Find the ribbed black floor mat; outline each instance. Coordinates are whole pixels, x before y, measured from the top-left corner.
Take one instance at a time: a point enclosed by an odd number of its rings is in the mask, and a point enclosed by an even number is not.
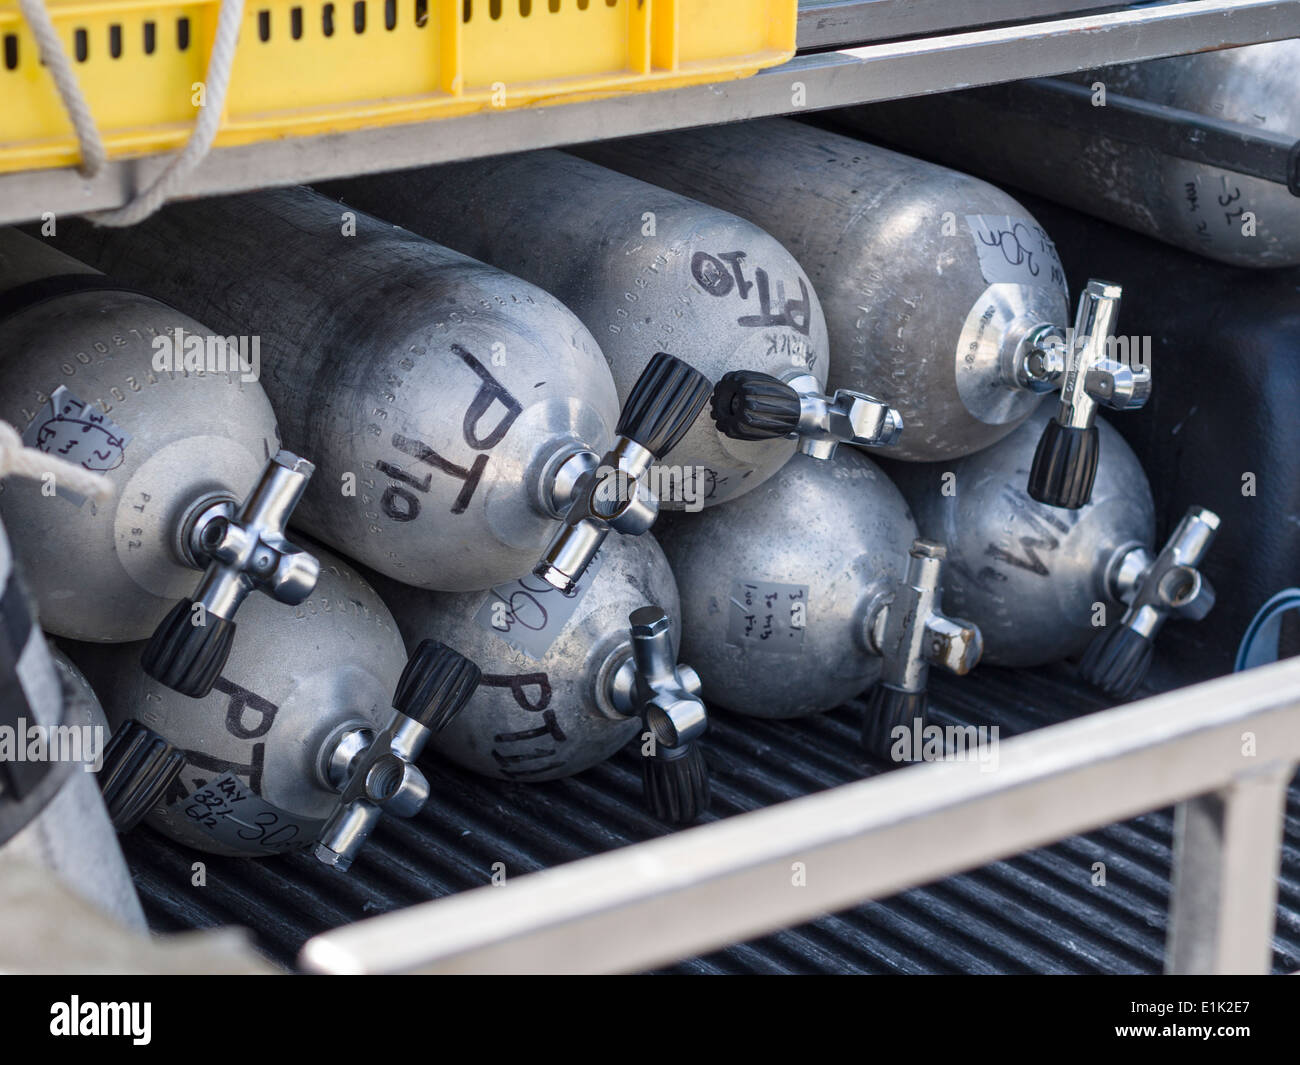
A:
[[[329,927],[487,883],[498,861],[512,877],[663,834],[667,829],[641,811],[639,766],[631,751],[575,779],[539,785],[497,783],[470,775],[433,757],[425,762],[436,796],[413,821],[386,818],[349,874],[341,875],[302,855],[260,861],[216,858],[179,847],[145,828],[124,842],[152,927],[161,932],[231,923],[251,928],[268,956],[289,967],[306,938]],[[1171,811],[1161,811],[675,966],[674,971],[700,973],[1151,973],[1161,970],[1171,861]],[[713,817],[726,817],[883,771],[858,753],[858,707],[849,705],[828,715],[784,723],[715,713],[707,742],[714,783]],[[1000,725],[1004,737],[1103,707],[1061,667],[1035,671],[979,670],[969,679],[934,677],[932,706],[937,724]],[[1273,967],[1280,972],[1300,970],[1300,787],[1292,786],[1282,871]],[[191,887],[191,862],[206,862],[206,887]],[[1093,887],[1092,866],[1100,860],[1106,867],[1106,886]]]

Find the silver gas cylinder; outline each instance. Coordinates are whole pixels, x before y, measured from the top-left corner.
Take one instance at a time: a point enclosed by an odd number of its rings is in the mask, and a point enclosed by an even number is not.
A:
[[[51,869],[70,889],[132,929],[145,930],[142,910],[94,776],[108,738],[104,715],[87,681],[65,658],[51,651],[36,624],[32,603],[16,571],[4,528],[0,525],[0,876],[8,862],[27,863]]]
[[[1040,400],[1019,371],[1035,342],[1050,334],[1063,335],[1068,324],[1065,279],[1051,240],[1022,206],[992,185],[956,172],[788,120],[773,119],[621,141],[592,143],[573,150],[582,156],[748,218],[783,243],[805,268],[821,300],[829,330],[831,357],[827,386],[875,395],[900,411],[905,431],[890,455],[909,460],[928,460],[969,454],[993,443],[1025,419]]]
[[[829,361],[826,324],[816,292],[798,262],[769,234],[742,218],[558,151],[540,151],[337,182],[325,188],[334,196],[544,287],[580,317],[601,345],[623,400],[655,350],[672,351],[715,382],[729,371],[754,371],[789,381],[809,396],[823,393]],[[734,499],[772,475],[796,451],[794,438],[731,439],[703,416],[663,461],[680,485],[669,506],[693,509]],[[898,426],[882,425],[859,443],[890,443]]]
[[[36,480],[10,480],[0,491],[0,506],[47,630],[60,636],[96,641],[140,640],[180,612],[214,662],[233,637],[235,609],[254,586],[290,603],[310,590],[314,561],[283,539],[284,523],[311,465],[280,451],[271,404],[236,348],[193,319],[95,271],[38,240],[6,228],[0,231],[0,419],[14,426],[30,448],[106,476],[114,494],[107,503],[86,499],[52,472]],[[177,647],[159,657],[159,669],[181,685],[198,649],[188,630]],[[242,551],[222,561],[222,544],[203,545],[204,529],[224,543],[239,535]],[[203,627],[189,624],[195,603],[204,607]]]
[[[371,586],[344,562],[320,549],[321,573],[312,596],[286,611],[260,599],[248,604],[241,621],[246,637],[236,645],[211,693],[199,701],[178,695],[144,673],[138,665],[139,646],[101,647],[79,644],[72,649],[105,696],[106,711],[115,730],[104,773],[104,787],[120,831],[142,818],[177,841],[214,854],[260,856],[315,847],[340,804],[340,795],[365,756],[396,717],[393,698],[408,659],[394,619]],[[408,768],[397,762],[390,764],[391,788],[397,791]],[[365,836],[350,845],[348,861]]]
[[[823,463],[798,455],[774,478],[742,499],[702,514],[667,518],[660,535],[682,595],[683,657],[700,672],[705,700],[738,713],[784,719],[828,710],[871,687],[902,707],[874,708],[864,724],[864,739],[871,750],[884,754],[890,727],[924,712],[925,665],[936,663],[964,673],[979,660],[979,635],[968,624],[943,617],[939,577],[943,556],[942,546],[917,540],[917,529],[903,496],[875,463],[859,452],[842,448],[834,460]]]
[[[848,126],[1038,194],[1222,262],[1253,268],[1300,265],[1300,155],[1293,150],[1300,124],[1300,41],[1290,39],[1098,69],[1069,77],[850,109],[836,117]],[[1271,181],[1245,171],[1268,153],[1246,151],[1242,139],[1258,137],[1277,161]],[[1184,158],[1168,150],[1171,140],[1185,142],[1199,158]],[[1288,166],[1294,193],[1281,181]]]
[[[1213,514],[1196,507],[1195,528],[1175,533],[1159,556],[1155,552],[1154,505],[1148,481],[1131,449],[1114,429],[1101,420],[1096,424],[1103,440],[1091,502],[1077,510],[1064,510],[1040,504],[1025,492],[1025,478],[1034,458],[1036,440],[1049,415],[1043,411],[991,449],[953,462],[921,466],[896,464],[889,467],[910,505],[923,535],[943,540],[948,546],[947,603],[980,626],[984,639],[984,658],[988,663],[1017,667],[1038,665],[1079,655],[1106,633],[1121,627],[1143,584],[1162,597],[1160,610],[1190,617],[1202,616],[1213,602],[1213,592],[1195,569],[1219,523]],[[1174,551],[1177,572],[1170,578],[1162,556]],[[1191,558],[1189,536],[1207,537]]]
[[[609,538],[570,597],[532,575],[506,583],[483,594],[439,594],[386,582],[381,586],[409,646],[427,636],[446,641],[479,664],[483,672],[481,684],[464,712],[435,738],[433,745],[459,765],[495,779],[535,782],[570,776],[598,765],[641,735],[643,748],[656,724],[636,690],[637,611],[660,612],[643,636],[661,640],[670,672],[680,641],[679,599],[673,575],[659,545],[649,536]],[[700,778],[686,781],[679,806],[657,802],[650,775],[655,759],[646,758],[647,793],[656,814],[669,820],[692,820],[707,801],[707,782],[696,744],[690,742],[687,760]],[[676,666],[677,679],[691,692],[698,685],[689,666]],[[704,728],[701,716],[693,731],[681,738],[688,740]],[[703,707],[685,706],[693,720]],[[666,748],[687,746],[673,741]]]
[[[530,571],[565,516],[583,481],[615,443],[619,406],[609,367],[587,328],[553,297],[525,281],[301,188],[173,206],[128,231],[60,225],[79,254],[232,331],[260,334],[264,382],[288,445],[313,455],[321,467],[294,519],[307,531],[377,571],[411,585],[455,591],[480,590]]]

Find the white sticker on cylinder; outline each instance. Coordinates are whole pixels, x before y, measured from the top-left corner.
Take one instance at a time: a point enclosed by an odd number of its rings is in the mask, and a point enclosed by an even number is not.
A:
[[[251,791],[233,773],[227,773],[171,805],[171,810],[188,824],[195,826],[218,842],[239,850],[290,851],[304,849],[315,842],[324,821],[298,817],[266,801]]]
[[[776,653],[798,653],[802,651],[809,599],[809,586],[755,580],[749,581],[733,580],[729,605],[727,644]]]
[[[966,221],[971,231],[983,276],[988,284],[1008,283],[1061,288],[1065,285],[1064,273],[1053,242],[1044,230],[1030,219],[991,215],[966,215]]]
[[[492,588],[475,615],[475,620],[482,628],[499,636],[511,647],[533,660],[542,659],[569,622],[601,566],[601,555],[599,551],[581,577],[572,596],[567,596],[540,578],[532,575]]]

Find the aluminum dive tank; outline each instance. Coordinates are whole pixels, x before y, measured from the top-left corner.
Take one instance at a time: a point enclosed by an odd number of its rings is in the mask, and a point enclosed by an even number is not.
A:
[[[65,658],[49,648],[36,623],[33,604],[17,574],[4,527],[0,526],[0,743],[0,869],[8,862],[23,862],[51,869],[69,888],[131,929],[144,931],[146,921],[92,771],[108,738],[104,714],[87,682]]]
[[[1234,124],[1247,133],[1266,133],[1294,144],[1300,127],[1300,41],[1291,39],[1104,68],[1069,76],[1079,99],[1064,107],[1052,82],[1015,85],[897,101],[844,111],[834,121],[859,131],[1076,208],[1225,263],[1250,267],[1278,267],[1300,264],[1300,201],[1285,185],[1209,163],[1184,159],[1163,150],[1154,134],[1140,141],[1110,134],[1103,123],[1102,102],[1113,110],[1125,97],[1190,113],[1193,117]],[[1292,152],[1292,175],[1300,190],[1300,166]]]
[[[742,216],[780,240],[803,266],[820,298],[828,326],[831,357],[827,388],[865,392],[899,410],[905,430],[890,456],[917,461],[962,456],[989,446],[1023,421],[1042,398],[1017,380],[1016,366],[1036,337],[1049,330],[1063,333],[1069,323],[1065,279],[1051,241],[1026,210],[1005,193],[975,178],[790,120],[774,119],[619,141],[589,143],[573,150],[584,157]]]
[[[216,371],[205,361],[212,330],[192,318],[99,273],[39,240],[12,229],[0,229],[0,419],[11,423],[31,447],[105,475],[117,491],[108,503],[96,503],[66,489],[55,475],[42,480],[9,480],[0,490],[0,508],[46,629],[59,636],[95,641],[139,640],[150,635],[173,607],[194,590],[205,562],[187,556],[186,532],[201,515],[241,501],[279,450],[276,422],[263,388],[237,365]],[[184,346],[192,340],[204,351],[187,365]]]
[[[922,543],[904,498],[877,464],[859,452],[842,448],[834,460],[824,463],[799,455],[760,489],[722,508],[666,520],[660,535],[682,594],[683,657],[699,671],[706,700],[730,710],[759,717],[790,718],[828,710],[871,687],[909,694],[893,696],[902,721],[924,714],[924,662],[933,650],[933,660],[963,673],[978,661],[978,633],[941,615],[942,593],[936,581],[943,556],[939,545]],[[888,730],[899,721],[874,713],[864,724],[865,745],[880,754],[889,751]],[[918,646],[918,636],[934,627],[933,640]]]
[[[633,692],[634,636],[630,619],[641,608],[661,609],[672,662],[681,638],[680,606],[676,584],[664,553],[651,535],[608,538],[573,595],[568,597],[532,575],[477,594],[434,593],[386,582],[381,586],[409,646],[428,636],[447,641],[478,663],[484,672],[480,686],[464,712],[432,741],[434,747],[461,766],[495,779],[534,782],[572,776],[600,763],[643,734],[646,726]],[[690,820],[707,799],[707,788],[688,802],[688,811],[654,810],[672,820]],[[694,673],[682,672],[689,683]]]
[[[554,298],[533,285],[304,189],[287,189],[172,206],[130,230],[95,229],[75,222],[60,225],[60,239],[93,262],[232,333],[259,335],[263,378],[287,446],[312,455],[319,468],[294,519],[304,530],[371,568],[406,583],[446,590],[482,590],[530,571],[558,526],[557,485],[571,485],[580,456],[605,453],[620,413],[614,385],[601,350],[583,324]]]
[[[1154,506],[1150,486],[1132,450],[1114,429],[1100,419],[1097,424],[1104,439],[1091,503],[1074,511],[1045,506],[1028,497],[1024,483],[1046,412],[1042,412],[991,449],[955,462],[922,466],[891,464],[890,470],[911,506],[921,532],[948,544],[950,564],[946,588],[948,605],[980,626],[985,641],[984,661],[1005,666],[1033,666],[1081,655],[1106,632],[1116,632],[1143,585],[1165,598],[1165,612],[1198,618],[1213,602],[1213,593],[1196,568],[1218,525],[1217,516],[1193,507],[1204,544],[1192,558],[1176,530],[1164,552],[1156,554]],[[1176,555],[1177,573],[1166,578],[1161,556]],[[1152,627],[1145,634],[1148,644],[1156,632]]]
[[[558,151],[539,151],[337,182],[324,188],[347,202],[540,285],[575,312],[600,343],[623,401],[654,351],[671,351],[715,381],[731,370],[752,370],[784,379],[801,379],[809,390],[823,390],[829,361],[826,324],[813,284],[789,252],[759,227],[728,213]],[[683,471],[683,492],[664,506],[697,508],[734,499],[772,475],[796,451],[793,439],[728,439],[704,414],[662,462]]]
[[[327,551],[317,548],[321,562],[321,575],[311,597],[288,609],[258,598],[245,605],[241,621],[245,638],[237,643],[211,693],[199,701],[175,693],[144,673],[139,666],[139,645],[115,646],[69,645],[69,649],[104,696],[105,709],[115,731],[133,727],[141,743],[166,744],[178,764],[169,767],[160,756],[144,767],[132,767],[111,791],[128,827],[142,815],[154,827],[176,841],[216,855],[261,856],[312,847],[339,798],[339,784],[349,762],[392,717],[392,697],[408,658],[395,622],[376,592],[357,572]]]

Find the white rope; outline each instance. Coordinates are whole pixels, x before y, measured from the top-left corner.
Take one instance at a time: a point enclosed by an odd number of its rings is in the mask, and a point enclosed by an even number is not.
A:
[[[47,474],[51,474],[65,487],[98,503],[107,502],[114,495],[114,486],[109,478],[37,449],[25,446],[17,430],[7,422],[0,421],[0,480],[11,474],[33,480],[40,480]]]
[[[29,26],[36,41],[41,57],[52,76],[65,109],[73,125],[80,149],[82,160],[78,168],[85,177],[92,177],[101,170],[107,159],[106,152],[88,105],[73,71],[70,61],[43,0],[19,0],[21,11]]]
[[[221,124],[246,0],[222,0],[204,84],[204,102],[186,145],[170,161],[147,188],[138,191],[124,207],[87,215],[95,224],[118,227],[134,225],[157,211],[181,186],[210,150]],[[101,138],[76,81],[69,58],[57,36],[43,0],[20,0],[21,8],[36,39],[74,127],[82,155],[81,173],[92,176],[99,172],[107,160]]]

